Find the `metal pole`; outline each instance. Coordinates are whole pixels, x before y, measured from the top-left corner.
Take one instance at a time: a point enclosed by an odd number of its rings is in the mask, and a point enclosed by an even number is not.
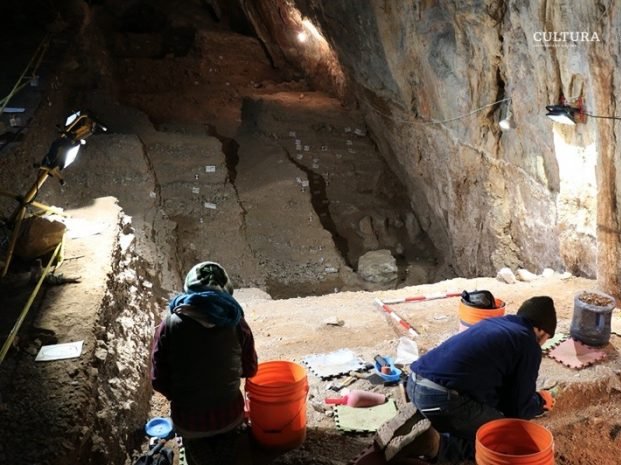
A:
[[[15,210],[11,216],[8,221],[9,225],[14,222],[20,209],[31,203],[34,199],[38,193],[40,189],[49,176],[50,174],[50,170],[45,168],[40,168],[37,179],[26,194],[20,200],[20,206]]]
[[[24,82],[24,78],[28,75],[28,71],[31,71],[31,77],[33,76],[41,62],[44,55],[47,49],[49,41],[49,34],[47,34],[40,43],[20,77],[8,95],[0,101],[0,115],[6,106],[14,95],[30,81]]]
[[[22,222],[26,212],[26,206],[31,203],[36,196],[40,188],[49,176],[49,170],[46,169],[39,172],[38,178],[30,189],[21,200],[19,205],[8,220],[9,225],[13,224],[11,236],[6,255],[3,269],[0,275],[0,278],[6,276],[13,256],[15,246],[20,235]]]
[[[62,208],[48,205],[35,201],[31,201],[29,204],[36,208],[42,210],[51,214],[55,214],[63,216],[67,216],[68,214],[64,212]],[[21,196],[6,191],[0,190],[0,195],[14,199],[21,203],[22,198]]]
[[[41,286],[58,254],[62,247],[63,241],[61,241],[57,246],[50,260],[47,264],[44,270],[26,304],[20,313],[19,317],[6,340],[0,352],[0,364],[2,363],[13,341],[25,319],[34,300],[39,291]]]
[[[452,293],[444,293],[432,294],[424,296],[419,296],[399,298],[394,299],[390,300],[381,300],[385,304],[394,304],[414,302],[418,302],[448,298],[453,297],[460,297],[462,293],[460,292],[456,292]]]
[[[4,266],[0,275],[0,279],[1,278],[5,277],[8,271],[12,259],[15,246],[19,237],[21,227],[24,216],[26,211],[26,208],[23,204],[19,209],[11,235],[5,259]]]
[[[402,318],[391,308],[382,301],[376,297],[375,304],[392,318],[408,332],[412,336],[416,338],[419,334],[412,325]]]

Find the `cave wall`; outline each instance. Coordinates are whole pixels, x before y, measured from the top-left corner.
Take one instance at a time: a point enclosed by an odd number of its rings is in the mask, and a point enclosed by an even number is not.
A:
[[[466,276],[494,273],[499,266],[524,267],[540,272],[544,267],[562,268],[590,277],[597,276],[603,288],[616,293],[620,253],[615,120],[587,117],[585,123],[566,128],[545,118],[545,105],[558,103],[562,95],[573,105],[581,98],[587,111],[597,115],[614,115],[616,108],[617,69],[621,38],[618,34],[620,19],[612,0],[576,3],[569,0],[542,1],[451,0],[349,1],[339,0],[238,0],[235,8],[242,8],[276,67],[294,64],[307,75],[311,84],[345,99],[354,92],[372,135],[393,170],[405,185],[417,220],[456,273]],[[542,32],[588,31],[589,41],[541,42]],[[296,38],[306,20],[310,21],[326,41],[299,43]],[[510,109],[516,128],[502,133],[496,124]],[[84,11],[83,2],[68,0],[62,3],[73,12]],[[217,5],[221,10],[226,2],[190,0],[192,6]],[[106,7],[121,6],[122,2],[107,0]]]
[[[413,211],[458,273],[467,276],[494,273],[499,266],[524,267],[540,272],[544,267],[562,268],[591,277],[598,275],[602,286],[615,293],[618,255],[616,147],[614,120],[586,117],[586,122],[570,128],[553,122],[545,116],[545,105],[559,103],[562,95],[574,106],[581,97],[585,110],[597,115],[614,115],[620,38],[617,33],[620,20],[611,1],[577,3],[572,1],[413,0],[396,2],[295,0],[286,3],[315,24],[333,49],[366,116],[367,122],[386,158],[408,187]],[[572,41],[569,35],[562,41],[544,41],[542,32],[587,31],[589,40]],[[497,124],[510,109],[516,128],[502,133]],[[282,30],[270,38],[285,49]]]
[[[300,12],[291,0],[252,1],[246,0],[239,0],[251,23],[257,36],[261,41],[272,60],[273,66],[280,70],[297,69],[308,79],[313,86],[329,93],[344,100],[351,98],[350,90],[347,85],[347,81],[338,58],[334,51],[315,27],[317,23],[311,24],[302,17]]]

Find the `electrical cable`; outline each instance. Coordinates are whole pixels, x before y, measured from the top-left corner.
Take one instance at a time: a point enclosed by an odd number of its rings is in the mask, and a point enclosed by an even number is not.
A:
[[[440,124],[457,120],[462,119],[483,110],[488,107],[507,101],[511,100],[511,97],[507,97],[507,98],[496,101],[478,108],[466,114],[461,115],[453,118],[440,121],[431,121],[425,123],[427,124]]]
[[[489,107],[512,99],[511,97],[507,97],[488,104],[484,105],[473,110],[468,113],[464,114],[451,118],[439,121],[429,120],[431,121],[421,121],[417,119],[412,118],[408,119],[395,118],[381,111],[376,108],[370,103],[364,99],[361,99],[361,101],[367,104],[370,108],[372,110],[379,114],[395,121],[406,123],[415,123],[423,125],[437,124],[441,124],[454,121],[465,118],[483,110]]]
[[[591,117],[605,119],[610,119],[621,120],[621,117],[613,116],[605,116],[595,115],[588,113],[584,112],[583,114],[584,114]]]

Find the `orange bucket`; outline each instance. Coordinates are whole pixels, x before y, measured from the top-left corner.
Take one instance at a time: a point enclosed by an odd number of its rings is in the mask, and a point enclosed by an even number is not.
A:
[[[554,443],[552,433],[543,426],[522,419],[497,419],[489,422],[481,426],[476,433],[475,458],[477,465],[554,465]]]
[[[284,361],[270,361],[259,364],[257,373],[254,377],[247,379],[245,386],[252,434],[259,444],[269,448],[288,449],[297,447],[304,442],[306,435],[306,401],[309,388],[306,373],[303,367],[292,362]]]
[[[495,308],[491,309],[487,309],[479,308],[468,305],[462,301],[460,301],[459,310],[459,330],[460,332],[468,328],[481,320],[494,317],[504,316],[505,312],[505,302],[499,299],[495,299]]]

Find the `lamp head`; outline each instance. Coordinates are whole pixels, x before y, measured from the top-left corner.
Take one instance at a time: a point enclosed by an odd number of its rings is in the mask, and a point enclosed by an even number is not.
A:
[[[82,144],[78,144],[73,146],[66,149],[62,155],[62,161],[61,159],[62,166],[60,166],[60,170],[65,168],[75,161],[76,158],[81,145]]]
[[[65,127],[69,127],[72,123],[76,121],[77,119],[81,114],[80,110],[69,115],[66,119],[65,123]]]
[[[579,112],[579,109],[564,105],[547,105],[546,108],[547,112],[546,115],[552,120],[561,124],[570,125],[576,125],[575,113]]]
[[[51,145],[49,150],[41,163],[42,166],[51,169],[57,168],[61,170],[65,168],[75,161],[78,152],[80,148],[80,142],[77,143],[65,137],[58,137]]]
[[[78,111],[69,115],[66,119],[64,127],[59,128],[60,135],[51,145],[51,146],[40,165],[51,170],[55,169],[62,170],[74,162],[81,146],[86,143],[86,139],[97,131],[107,131],[107,128],[88,115]]]

